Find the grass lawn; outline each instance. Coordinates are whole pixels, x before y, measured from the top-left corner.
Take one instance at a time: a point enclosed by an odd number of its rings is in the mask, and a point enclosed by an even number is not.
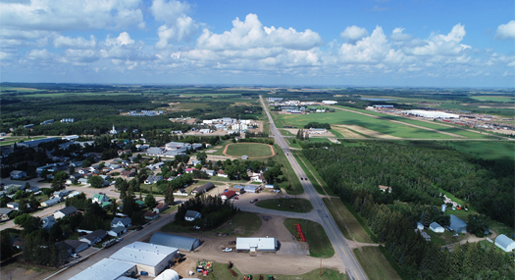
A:
[[[378,247],[361,247],[353,250],[355,255],[360,263],[369,279],[371,280],[402,279],[393,268]]]
[[[279,130],[281,134],[281,135],[286,136],[297,136],[295,135],[289,131],[284,129],[279,129]]]
[[[426,229],[425,232],[429,234],[430,237],[431,235],[431,242],[437,246],[439,248],[446,245],[459,242],[465,239],[466,235],[462,234],[457,238],[452,238],[453,234],[452,232],[446,230],[442,233],[436,233],[430,230],[431,229]]]
[[[220,232],[226,233],[230,236],[241,236],[245,237],[250,236],[256,232],[260,228],[262,223],[261,218],[257,215],[252,213],[242,212],[232,217],[229,221],[215,229],[208,231],[201,232],[206,235],[210,235],[215,236]],[[198,230],[194,230],[191,226],[182,226],[171,222],[160,229],[161,231],[166,232],[184,233],[199,232]]]
[[[499,160],[504,161],[507,163],[511,162],[513,164],[514,160],[515,148],[515,142],[499,141],[501,142],[469,141],[459,141],[451,142],[446,143],[452,147],[459,151],[473,154],[481,158],[488,160]]]
[[[328,268],[322,267],[322,269],[316,269],[304,274],[296,275],[281,275],[273,274],[274,280],[300,280],[298,279],[307,280],[344,280],[348,279],[346,275],[338,272],[338,271]],[[239,271],[234,265],[232,269],[236,272],[238,276],[234,277],[229,271],[227,264],[223,263],[214,263],[213,268],[213,272],[207,276],[206,280],[213,280],[242,279],[247,273]],[[270,274],[265,271],[261,274],[265,280],[266,280]],[[259,279],[260,274],[252,274],[254,280]]]
[[[348,239],[363,243],[371,243],[372,241],[369,235],[363,228],[356,218],[352,214],[342,202],[339,198],[323,198],[324,203],[328,209],[343,235]]]
[[[237,144],[232,144],[228,146],[227,151],[227,155],[240,157],[246,154],[249,158],[258,157],[262,157],[271,156],[273,147],[269,145],[257,143],[235,143]]]
[[[305,199],[298,198],[291,198],[287,199],[271,199],[263,200],[256,202],[256,206],[263,208],[282,211],[295,212],[302,213],[311,211],[313,208],[310,201]]]
[[[285,189],[287,193],[291,195],[300,194],[304,193],[304,190],[301,184],[299,179],[296,175],[294,171],[286,157],[284,153],[278,146],[275,150],[276,152],[276,156],[272,157],[272,161],[273,160],[280,163],[283,167],[282,169],[283,173],[287,179],[287,181],[278,184],[279,187]],[[289,191],[287,187],[289,184],[292,187]]]
[[[300,219],[295,219],[287,218],[284,223],[285,227],[290,231],[293,236],[297,236],[296,230],[293,225],[297,223],[301,224],[303,232],[309,247],[310,256],[317,258],[328,258],[334,256],[334,250],[322,226],[316,222]]]

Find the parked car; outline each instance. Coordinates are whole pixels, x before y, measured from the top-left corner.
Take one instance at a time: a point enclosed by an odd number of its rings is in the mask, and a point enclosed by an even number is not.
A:
[[[231,252],[234,250],[230,248],[226,248],[221,251],[226,252]]]
[[[250,201],[250,203],[254,203],[258,201],[258,199],[254,199]]]

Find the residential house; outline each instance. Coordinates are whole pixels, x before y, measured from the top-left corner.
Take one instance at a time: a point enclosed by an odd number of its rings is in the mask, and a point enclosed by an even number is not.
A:
[[[87,168],[82,168],[84,169],[80,169],[79,168],[78,173],[82,175],[89,173],[91,170]]]
[[[125,170],[121,171],[120,175],[126,177],[131,177],[135,176],[135,169],[130,169],[132,170]]]
[[[78,210],[76,207],[72,206],[68,206],[68,207],[55,211],[53,215],[56,220],[64,217],[71,216],[76,214]]]
[[[220,177],[222,177],[227,178],[228,176],[224,171],[220,169],[217,173],[216,175]]]
[[[33,186],[32,186],[25,190],[26,192],[33,193],[39,191],[39,187]]]
[[[8,208],[0,208],[0,220],[5,221],[5,220],[9,220],[9,214],[13,212],[15,210]]]
[[[196,194],[200,194],[205,193],[214,188],[216,186],[211,182],[209,182],[192,190],[192,193]]]
[[[163,180],[163,176],[157,175],[151,175],[143,182],[146,184],[153,184],[161,180]]]
[[[111,179],[110,178],[110,176],[108,175],[99,175],[102,179],[107,180]]]
[[[222,200],[230,199],[231,198],[237,195],[236,194],[234,191],[227,191],[223,193],[220,196]]]
[[[11,179],[20,179],[27,176],[26,172],[24,171],[16,170],[14,170],[10,172],[10,175]]]
[[[107,234],[107,232],[106,231],[102,229],[98,229],[86,235],[82,236],[79,237],[78,240],[86,243],[92,246],[102,241],[102,239],[104,239]]]
[[[115,228],[111,228],[107,233],[109,235],[114,237],[118,237],[122,235],[123,233],[127,232],[127,228],[125,227],[113,227]]]
[[[112,228],[117,227],[129,227],[133,224],[131,224],[131,219],[128,217],[123,218],[121,217],[115,217],[111,222],[111,226]]]
[[[56,221],[54,217],[55,216],[47,216],[49,217],[42,218],[41,221],[41,228],[47,231],[49,231],[52,226],[55,225]]]
[[[89,247],[88,243],[83,242],[76,240],[65,240],[64,243],[71,249],[71,253],[79,253],[85,250]]]
[[[187,221],[193,221],[198,218],[201,218],[201,214],[197,211],[191,210],[187,210],[187,211],[184,218]]]
[[[111,170],[115,170],[121,168],[121,165],[117,164],[112,164],[110,167]]]
[[[378,186],[381,191],[391,193],[392,189],[391,187],[387,186],[380,185]]]
[[[159,217],[158,213],[152,212],[150,211],[146,211],[144,214],[145,219],[149,220],[153,220],[158,218]]]
[[[216,175],[216,171],[212,170],[211,170],[205,169],[207,170],[202,170],[209,176],[214,176]]]
[[[69,178],[73,180],[77,180],[81,178],[82,178],[82,174],[78,173],[76,173],[74,174],[69,176]]]
[[[118,155],[121,156],[123,154],[129,154],[133,152],[129,149],[124,149],[126,150],[118,150]]]
[[[59,203],[60,203],[61,199],[59,198],[54,198],[49,200],[48,200],[41,203],[41,207],[50,207]]]
[[[67,190],[63,190],[61,191],[57,191],[53,193],[53,198],[62,198],[66,196],[71,192]]]
[[[105,202],[109,202],[109,197],[102,193],[98,193],[100,194],[94,194],[92,201],[94,203],[100,204],[101,205]]]
[[[465,222],[454,215],[450,215],[450,228],[459,233],[466,233],[467,224]]]
[[[202,163],[200,162],[202,161],[197,160],[192,160],[191,164],[193,165],[191,166],[195,166]]]
[[[88,184],[88,179],[84,178],[81,178],[76,181],[80,184]]]
[[[194,168],[186,168],[185,171],[185,173],[193,173],[193,171],[197,170],[198,172],[198,169]]]
[[[169,208],[168,204],[166,203],[159,203],[155,208],[154,206],[153,212],[158,213],[160,213]]]

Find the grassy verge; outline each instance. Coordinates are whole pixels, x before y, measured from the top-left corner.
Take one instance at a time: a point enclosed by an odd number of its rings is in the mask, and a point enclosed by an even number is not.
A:
[[[361,247],[353,250],[357,258],[364,270],[370,280],[401,279],[397,273],[389,263],[385,261],[386,258],[380,250],[376,247]]]
[[[235,215],[225,223],[217,228],[209,231],[203,231],[202,234],[206,235],[217,236],[219,232],[227,233],[230,236],[238,236],[245,237],[250,236],[259,230],[262,224],[262,219],[257,215],[252,213],[242,212]],[[188,233],[195,232],[199,232],[198,230],[194,230],[192,227],[182,226],[172,222],[159,229],[164,232]]]
[[[388,261],[392,267],[397,273],[401,279],[405,280],[409,280],[405,278],[407,277],[403,277],[401,268],[398,263],[394,260],[390,253],[381,245],[377,248],[383,253],[383,255]]]
[[[316,222],[300,219],[295,219],[287,218],[284,223],[285,227],[290,231],[293,236],[297,236],[297,232],[294,226],[295,222],[301,224],[306,240],[309,246],[309,251],[311,256],[317,258],[328,258],[334,255],[334,250],[322,226]]]
[[[347,209],[354,217],[359,223],[365,231],[369,236],[371,238],[372,242],[376,242],[377,241],[377,237],[375,235],[370,229],[367,225],[363,218],[357,213],[347,201],[342,201],[345,206]]]
[[[310,173],[314,178],[316,183],[320,182],[322,188],[324,189],[325,193],[321,192],[318,193],[323,195],[326,194],[330,196],[335,196],[334,192],[333,191],[322,178],[318,173],[315,168],[315,167],[311,165],[310,161],[306,158],[302,152],[300,152],[295,154],[301,161],[298,163],[302,166],[304,165],[306,168],[305,170],[303,166],[303,168],[306,174],[308,174],[308,178],[313,182],[313,181],[309,176]],[[309,171],[310,172],[306,172],[306,169]]]
[[[313,208],[310,201],[304,199],[298,198],[291,198],[287,199],[271,199],[263,200],[256,202],[256,206],[263,208],[282,211],[294,212],[303,213],[311,211]]]
[[[320,269],[316,269],[304,274],[296,275],[282,275],[274,274],[273,276],[274,280],[296,280],[300,279],[305,280],[344,280],[348,279],[346,275],[338,272],[338,271],[328,268],[323,267]],[[236,277],[232,275],[226,265],[228,264],[214,263],[213,268],[213,272],[208,275],[205,279],[210,280],[242,279],[247,273],[241,271],[235,267],[231,268],[237,273]],[[268,279],[268,275],[271,275],[265,271],[261,274],[264,279]],[[260,274],[253,274],[253,279],[259,279]]]
[[[368,243],[372,242],[371,238],[358,221],[350,212],[340,199],[336,198],[323,198],[324,203],[328,209],[343,235],[348,239],[358,241],[356,242]]]
[[[277,155],[272,158],[278,162],[283,165],[283,172],[287,178],[287,182],[282,182],[278,184],[280,187],[285,189],[287,193],[292,195],[305,193],[299,179],[296,175],[292,167],[286,157],[283,151],[278,146],[274,145],[274,149]],[[291,185],[292,189],[287,189],[287,185]]]
[[[292,152],[292,153],[302,169],[307,176],[310,181],[316,190],[318,194],[325,195],[325,193],[321,185],[317,182],[312,173],[308,169],[303,162],[299,157],[299,153],[295,152]]]

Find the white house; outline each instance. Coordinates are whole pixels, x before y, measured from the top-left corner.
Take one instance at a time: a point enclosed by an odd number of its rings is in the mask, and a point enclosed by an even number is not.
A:
[[[193,221],[198,218],[201,218],[201,214],[199,212],[191,210],[187,210],[187,211],[185,215],[185,220],[188,221]]]
[[[219,170],[217,173],[217,176],[227,178],[228,176],[223,170]]]
[[[111,223],[111,227],[113,228],[118,227],[130,227],[131,225],[131,220],[129,217],[123,218],[119,217],[115,217],[112,221]]]
[[[68,206],[68,207],[55,211],[53,215],[56,220],[59,219],[63,218],[67,216],[71,216],[77,213],[78,209],[76,207],[72,206]]]

